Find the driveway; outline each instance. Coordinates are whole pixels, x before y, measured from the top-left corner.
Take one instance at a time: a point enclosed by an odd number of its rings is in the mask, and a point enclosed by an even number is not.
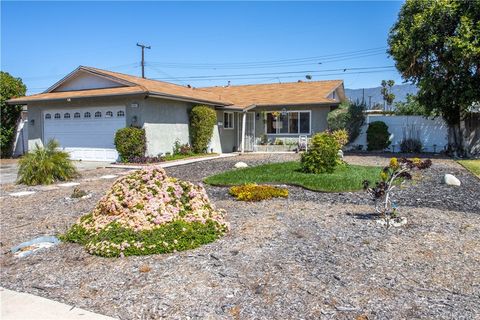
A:
[[[2,159],[0,167],[0,184],[10,184],[15,182],[17,178],[18,168],[18,159]],[[98,168],[103,168],[111,164],[110,162],[90,161],[74,161],[77,168],[80,171],[90,170]]]

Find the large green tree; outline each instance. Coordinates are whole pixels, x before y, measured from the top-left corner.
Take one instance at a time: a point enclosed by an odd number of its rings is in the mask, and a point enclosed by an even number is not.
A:
[[[15,78],[6,72],[0,71],[0,98],[1,116],[0,139],[0,155],[2,158],[11,155],[13,139],[14,139],[16,127],[23,106],[11,105],[7,105],[6,101],[12,98],[25,95],[26,91],[26,87],[20,78]]]
[[[389,45],[389,53],[395,60],[397,69],[401,72],[403,78],[416,84],[419,88],[418,101],[427,108],[427,112],[442,116],[450,127],[450,142],[455,151],[468,153],[470,146],[465,145],[461,122],[471,105],[480,102],[480,1],[430,0],[407,0],[402,7],[397,20],[390,32],[388,41]]]

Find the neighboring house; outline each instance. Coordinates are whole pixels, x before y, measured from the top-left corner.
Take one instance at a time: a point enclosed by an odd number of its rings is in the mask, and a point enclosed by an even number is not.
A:
[[[297,138],[327,129],[327,113],[345,99],[343,80],[323,81],[197,88],[177,85],[89,67],[81,66],[42,93],[13,99],[7,103],[28,105],[28,145],[31,150],[37,143],[41,145],[51,139],[57,139],[65,150],[69,151],[73,159],[114,161],[118,156],[114,146],[114,134],[118,129],[128,126],[143,127],[146,132],[148,156],[171,152],[176,138],[182,143],[189,143],[189,112],[194,105],[208,105],[217,111],[217,122],[210,146],[213,152],[253,151],[262,138]]]

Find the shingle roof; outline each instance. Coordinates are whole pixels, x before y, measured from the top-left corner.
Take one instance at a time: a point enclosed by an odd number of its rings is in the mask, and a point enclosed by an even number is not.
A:
[[[267,105],[309,104],[336,103],[336,101],[327,97],[336,89],[341,87],[341,93],[343,96],[343,81],[339,80],[331,80],[327,81],[295,82],[287,83],[265,84],[218,87],[206,87],[204,89],[216,94],[225,99],[233,102],[235,106],[245,107],[252,105],[262,106]]]
[[[93,97],[138,94],[143,94],[163,97],[178,100],[185,100],[222,106],[227,106],[240,109],[253,105],[279,105],[337,103],[338,102],[327,97],[336,89],[341,87],[340,98],[344,100],[343,81],[339,80],[303,82],[272,84],[246,85],[236,86],[193,88],[155,80],[145,79],[130,75],[89,67],[82,66],[57,83],[44,93],[8,100],[9,104],[24,104],[34,101],[42,101],[60,99]],[[122,82],[124,86],[112,88],[71,91],[53,91],[65,80],[78,71],[82,71],[98,75]]]
[[[65,91],[48,93],[44,93],[36,94],[28,96],[21,97],[8,100],[8,104],[26,104],[33,101],[42,101],[59,100],[73,98],[102,97],[100,96],[116,96],[136,94],[141,94],[146,91],[137,86],[132,87],[124,87],[112,88],[98,89],[75,91]]]

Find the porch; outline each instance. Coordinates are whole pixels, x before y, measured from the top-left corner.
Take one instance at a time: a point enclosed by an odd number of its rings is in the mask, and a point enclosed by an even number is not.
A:
[[[331,109],[330,105],[318,105],[316,106],[300,106],[260,107],[254,106],[240,111],[234,110],[228,110],[222,111],[223,115],[222,130],[221,135],[223,139],[233,135],[233,151],[238,152],[292,152],[296,150],[299,144],[305,145],[314,133],[324,131],[327,127],[326,116]]]

